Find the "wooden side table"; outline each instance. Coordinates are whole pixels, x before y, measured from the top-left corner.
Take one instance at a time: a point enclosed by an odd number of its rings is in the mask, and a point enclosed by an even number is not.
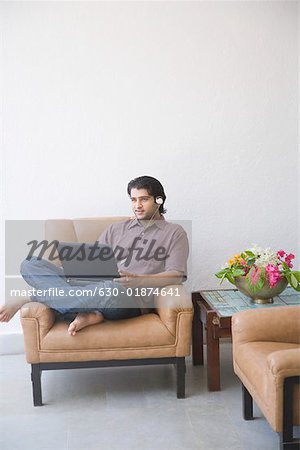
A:
[[[192,353],[194,365],[202,365],[204,360],[203,357],[203,337],[204,327],[206,330],[207,356],[207,369],[208,391],[218,391],[221,389],[220,376],[220,357],[219,344],[220,338],[231,337],[231,318],[234,313],[245,310],[259,308],[272,308],[280,306],[296,305],[300,305],[300,293],[298,293],[291,288],[287,288],[283,293],[273,299],[275,303],[259,305],[252,303],[251,299],[247,297],[239,291],[235,289],[225,290],[205,290],[192,293],[192,299],[194,307],[194,313],[192,333]]]

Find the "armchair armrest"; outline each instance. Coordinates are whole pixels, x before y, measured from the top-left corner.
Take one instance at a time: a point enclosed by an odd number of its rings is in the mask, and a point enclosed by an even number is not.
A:
[[[39,329],[41,334],[44,335],[48,332],[53,325],[55,321],[55,316],[54,311],[47,306],[41,303],[37,302],[31,302],[24,305],[21,309],[20,314],[21,320],[26,319],[36,319],[39,324]]]
[[[265,308],[257,310],[248,310],[234,314],[232,318],[232,332],[233,344],[237,345],[248,342],[261,341],[300,343],[300,306],[285,306],[283,307],[279,307]]]
[[[172,292],[171,288],[173,288],[173,294],[178,289],[179,296],[171,295],[172,294],[155,296],[155,303],[156,311],[163,323],[172,335],[173,334],[176,338],[176,342],[177,346],[176,351],[176,356],[186,356],[190,353],[191,337],[191,332],[193,313],[193,306],[190,294],[187,293],[183,285],[171,285],[163,289]]]
[[[268,355],[267,360],[269,366],[273,375],[283,378],[289,377],[296,376],[300,375],[300,348],[292,348],[288,349],[276,351]]]
[[[31,302],[26,304],[21,308],[20,315],[23,331],[27,363],[39,363],[39,344],[41,339],[46,335],[53,325],[55,321],[55,312],[45,305],[37,302]]]
[[[165,287],[164,290],[176,293],[175,289],[178,290],[179,296],[169,294],[167,295],[162,295],[162,294],[155,296],[155,305],[156,311],[162,321],[171,333],[175,335],[176,331],[176,327],[177,317],[178,313],[183,312],[193,315],[193,307],[191,297],[186,291],[182,285],[173,285]]]

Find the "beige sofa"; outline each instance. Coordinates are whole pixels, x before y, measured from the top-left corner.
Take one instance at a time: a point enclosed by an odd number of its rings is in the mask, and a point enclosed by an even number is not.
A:
[[[300,306],[286,306],[288,307],[265,308],[257,310],[249,310],[235,314],[232,319],[233,358],[234,370],[241,381],[243,386],[243,412],[245,420],[253,419],[253,398],[271,426],[280,436],[280,449],[300,449],[300,444],[293,439],[293,424],[300,424],[300,394],[299,390],[300,370]]]
[[[34,406],[42,405],[41,376],[42,370],[100,367],[130,365],[155,364],[175,364],[177,377],[177,398],[185,398],[185,357],[189,355],[191,342],[191,329],[193,310],[191,299],[182,285],[178,285],[180,297],[158,295],[155,299],[155,312],[126,320],[110,321],[87,327],[79,332],[74,336],[70,336],[67,331],[68,322],[56,321],[54,311],[41,303],[31,302],[23,306],[21,310],[21,321],[23,329],[26,355],[27,362],[31,364],[32,370],[31,377],[32,381]],[[94,242],[105,228],[114,221],[129,219],[125,217],[114,218],[109,217],[105,218],[66,220],[47,220],[45,228],[45,237],[49,242],[53,240],[68,242]]]

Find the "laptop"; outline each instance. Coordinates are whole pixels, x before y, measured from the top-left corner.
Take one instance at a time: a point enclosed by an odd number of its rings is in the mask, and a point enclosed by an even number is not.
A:
[[[67,280],[71,285],[83,285],[93,282],[97,282],[105,280],[109,280],[120,277],[118,270],[117,263],[112,248],[107,245],[101,244],[97,241],[91,244],[86,243],[60,242],[57,247],[58,254]]]

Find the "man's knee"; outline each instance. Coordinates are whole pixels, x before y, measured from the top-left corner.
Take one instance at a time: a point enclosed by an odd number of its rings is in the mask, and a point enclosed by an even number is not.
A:
[[[29,260],[26,259],[21,263],[20,268],[20,272],[23,276],[24,275],[30,274],[33,263],[32,258]]]

